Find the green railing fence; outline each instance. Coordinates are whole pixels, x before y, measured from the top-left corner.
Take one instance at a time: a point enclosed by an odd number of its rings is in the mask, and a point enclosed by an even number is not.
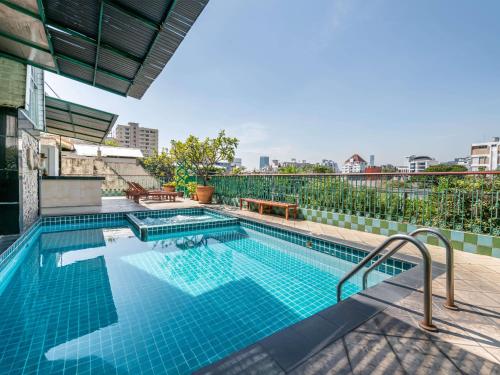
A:
[[[240,197],[245,197],[296,202],[303,208],[323,210],[448,229],[500,235],[500,172],[462,172],[458,173],[379,174],[316,174],[300,175],[266,174],[223,176],[212,176],[210,182],[215,188],[216,199],[221,203],[235,204]]]

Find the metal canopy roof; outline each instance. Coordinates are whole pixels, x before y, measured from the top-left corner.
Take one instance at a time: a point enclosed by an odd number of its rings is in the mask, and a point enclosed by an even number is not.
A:
[[[0,56],[36,66],[85,83],[125,96],[131,96],[140,99],[168,62],[208,2],[207,0],[0,0]]]
[[[59,135],[78,139],[96,143],[101,143],[113,126],[118,116],[110,113],[95,109],[52,97],[45,96],[46,120],[46,132]]]

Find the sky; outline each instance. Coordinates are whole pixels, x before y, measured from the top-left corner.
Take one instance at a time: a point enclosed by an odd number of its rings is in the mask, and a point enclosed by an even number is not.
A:
[[[142,125],[159,129],[161,147],[168,147],[171,139],[183,139],[191,134],[201,137],[214,136],[222,129],[241,140],[237,154],[248,168],[257,167],[260,154],[281,160],[299,159],[313,162],[331,158],[340,164],[356,152],[367,160],[374,153],[376,164],[405,164],[405,155],[427,154],[442,162],[468,155],[472,142],[481,142],[500,135],[500,8],[499,0],[316,0],[309,2],[294,0],[211,0],[169,63],[141,100],[123,97],[49,73],[45,79],[61,98],[119,114],[118,123],[138,122]]]

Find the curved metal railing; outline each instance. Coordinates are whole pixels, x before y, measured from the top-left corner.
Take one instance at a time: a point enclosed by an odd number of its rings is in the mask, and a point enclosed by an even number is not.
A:
[[[458,309],[454,302],[454,256],[453,249],[450,243],[442,233],[435,229],[431,228],[420,228],[408,234],[410,236],[415,237],[420,234],[427,233],[433,234],[437,237],[444,243],[446,250],[446,302],[444,303],[444,307],[454,310]],[[372,271],[386,260],[392,256],[407,243],[404,241],[382,256],[365,270],[363,274],[363,289],[366,289],[368,284],[368,274]]]
[[[438,330],[432,322],[432,263],[430,254],[426,246],[419,240],[411,236],[403,234],[397,234],[388,238],[379,246],[371,252],[347,274],[340,280],[337,286],[337,302],[341,302],[342,285],[349,279],[358,272],[369,262],[390,244],[396,241],[402,241],[412,243],[421,253],[423,260],[424,286],[424,318],[418,325],[425,330],[434,331]]]

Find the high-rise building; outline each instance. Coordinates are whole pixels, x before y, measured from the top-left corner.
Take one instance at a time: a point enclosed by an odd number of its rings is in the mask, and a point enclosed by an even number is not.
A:
[[[375,165],[375,155],[370,155],[369,160],[369,165],[370,167],[374,167]]]
[[[269,161],[270,160],[269,156],[260,156],[259,169],[262,170],[268,169],[270,164]]]
[[[471,145],[471,171],[492,170],[498,170],[500,167],[500,137],[494,137],[491,142],[476,143]]]
[[[145,156],[151,156],[155,150],[158,151],[158,139],[159,133],[158,129],[148,128],[139,126],[139,123],[130,122],[126,125],[117,125],[114,130],[114,136],[120,144],[120,146],[134,148],[139,148]]]

